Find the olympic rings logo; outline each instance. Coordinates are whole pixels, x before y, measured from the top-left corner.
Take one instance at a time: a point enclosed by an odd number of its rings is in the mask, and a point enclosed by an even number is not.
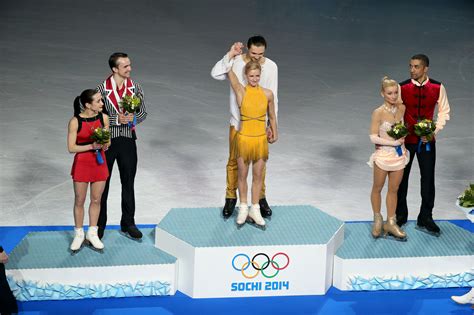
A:
[[[267,254],[263,253],[258,253],[254,255],[252,259],[247,255],[243,253],[238,254],[233,257],[232,262],[232,266],[235,270],[240,272],[247,279],[252,279],[258,276],[259,272],[266,278],[273,278],[278,275],[279,271],[287,268],[290,262],[290,258],[287,254],[282,252],[278,252],[270,258]],[[271,266],[274,270],[274,273],[269,273],[266,269]],[[251,265],[255,272],[249,273],[248,270]],[[235,265],[239,261],[240,269]],[[282,258],[275,259],[280,256]]]

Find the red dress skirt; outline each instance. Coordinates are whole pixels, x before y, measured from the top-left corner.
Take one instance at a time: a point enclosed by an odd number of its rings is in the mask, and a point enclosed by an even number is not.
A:
[[[105,154],[103,150],[99,150],[98,153],[102,156],[103,164],[98,164],[95,150],[77,153],[76,152],[71,170],[71,174],[73,181],[80,182],[91,182],[106,181],[109,176],[109,171],[107,165]],[[78,120],[78,128],[76,144],[80,145],[84,145],[93,143],[90,137],[95,129],[104,126],[102,114],[97,115],[97,116],[89,118],[83,118],[79,116],[75,116]]]

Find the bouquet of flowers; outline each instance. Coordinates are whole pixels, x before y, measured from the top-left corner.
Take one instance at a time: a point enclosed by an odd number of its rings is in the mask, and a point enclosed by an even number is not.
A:
[[[474,184],[470,184],[468,188],[459,196],[456,202],[456,204],[460,210],[464,212],[465,213],[467,218],[473,223],[474,223]]]
[[[386,131],[388,135],[396,140],[397,140],[404,137],[408,135],[408,128],[401,122],[399,122],[392,125],[390,130]],[[396,151],[398,155],[398,156],[402,156],[403,152],[402,151],[401,146],[396,146]]]
[[[426,144],[426,151],[430,151],[430,146],[429,142],[433,139],[434,133],[436,126],[434,122],[428,119],[423,119],[414,125],[414,133],[419,137],[426,137],[428,141]],[[421,152],[421,147],[422,143],[421,138],[418,144],[418,152]]]
[[[91,140],[101,145],[106,144],[110,141],[110,131],[105,128],[103,128],[99,127],[94,130],[92,135],[90,136]],[[104,161],[101,154],[100,149],[96,149],[95,151],[98,164],[100,165],[104,163]]]
[[[460,206],[464,208],[474,208],[474,184],[470,184],[469,188],[468,188],[463,192],[461,196],[458,197],[459,203]]]
[[[125,95],[120,102],[120,105],[126,113],[128,113],[132,114],[138,112],[140,108],[141,104],[141,99],[135,95],[131,96],[129,95]],[[131,122],[128,123],[128,126],[134,130],[136,125],[136,116],[134,115],[133,123]]]

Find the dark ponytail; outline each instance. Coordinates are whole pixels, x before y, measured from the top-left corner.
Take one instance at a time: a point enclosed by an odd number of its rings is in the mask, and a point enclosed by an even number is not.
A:
[[[95,89],[87,89],[82,92],[80,96],[77,96],[74,100],[73,106],[74,108],[74,116],[78,117],[80,113],[85,109],[85,104],[87,103],[91,103],[93,100],[93,96],[99,92]]]
[[[82,110],[81,107],[80,100],[80,96],[77,96],[74,100],[73,106],[74,108],[74,116],[77,117],[78,117]]]

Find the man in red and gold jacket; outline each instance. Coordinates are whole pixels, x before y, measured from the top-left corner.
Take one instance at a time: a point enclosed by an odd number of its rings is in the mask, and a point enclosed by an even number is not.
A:
[[[449,118],[450,109],[445,88],[441,83],[428,77],[429,59],[426,55],[419,54],[412,57],[410,61],[410,71],[411,79],[405,81],[400,83],[400,93],[401,101],[405,104],[406,108],[404,120],[408,126],[410,133],[405,140],[406,149],[410,151],[410,160],[405,169],[403,178],[398,191],[398,197],[396,213],[397,217],[397,223],[400,227],[407,222],[408,216],[408,210],[406,198],[408,189],[409,176],[413,160],[416,154],[420,170],[421,178],[421,192],[422,202],[417,221],[417,229],[425,231],[438,237],[441,231],[432,218],[432,211],[434,206],[435,192],[435,179],[436,141],[434,136],[428,147],[426,137],[419,137],[414,134],[412,126],[422,119],[428,119],[433,120],[436,105],[438,105],[438,113],[436,121],[435,137],[444,126]],[[422,146],[418,145],[421,140]]]

